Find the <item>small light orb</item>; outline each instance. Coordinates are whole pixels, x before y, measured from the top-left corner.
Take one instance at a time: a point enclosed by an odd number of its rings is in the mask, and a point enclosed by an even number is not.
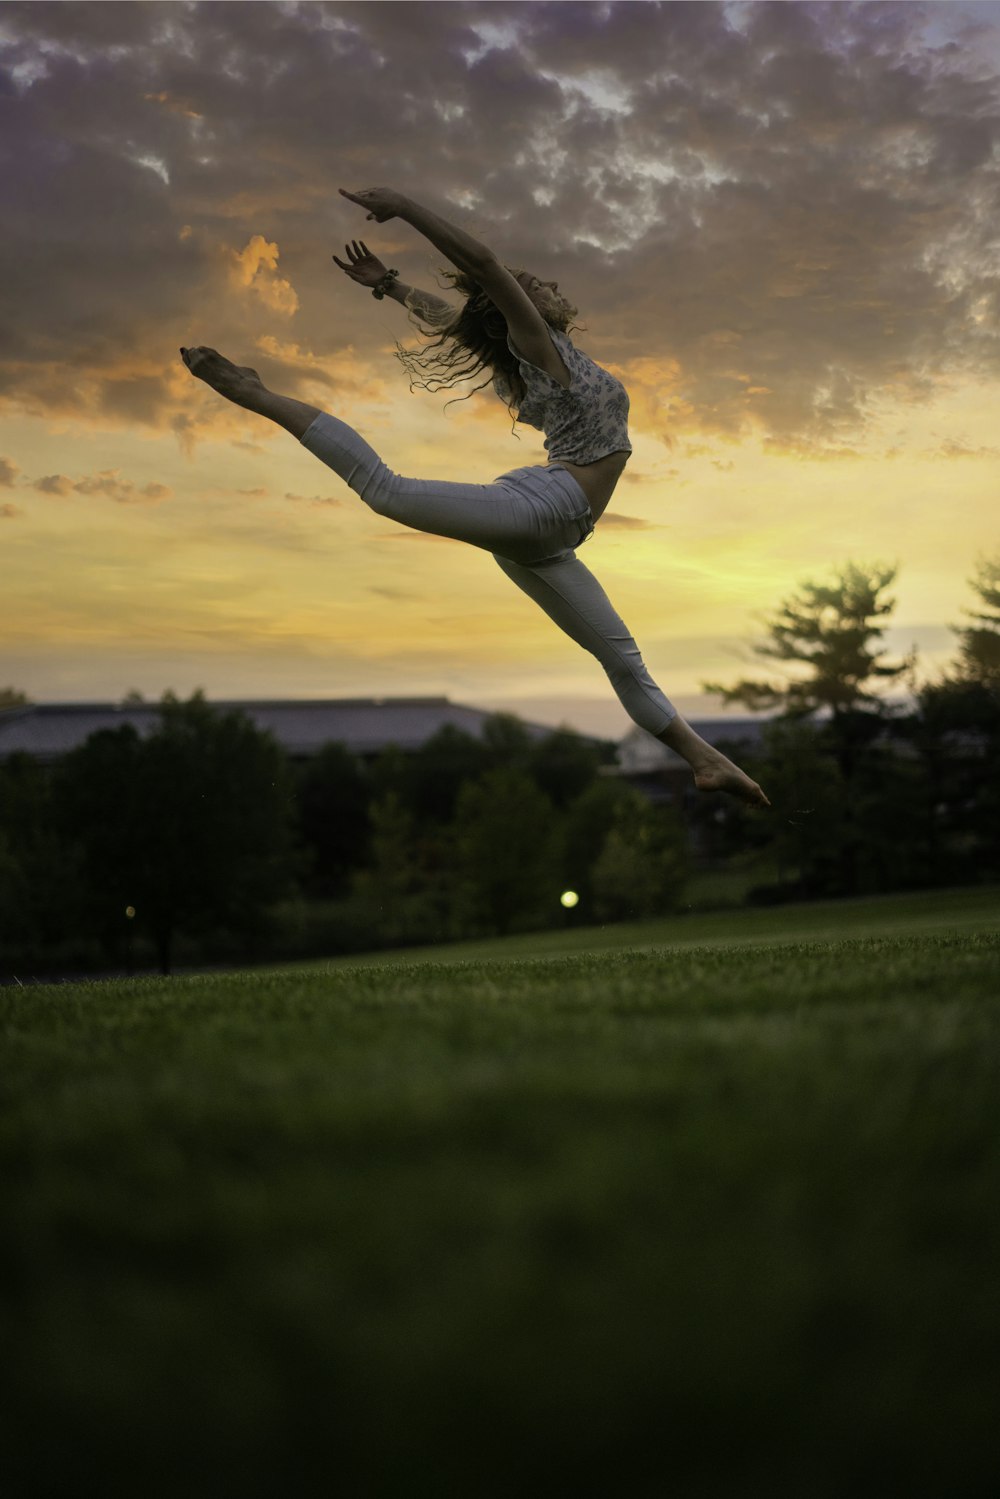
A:
[[[561,904],[566,908],[570,908],[574,907],[578,904],[579,898],[578,893],[572,890],[568,890],[563,892],[560,898]]]
[[[125,912],[127,918],[132,919],[135,917],[136,912],[134,906],[128,905]]]

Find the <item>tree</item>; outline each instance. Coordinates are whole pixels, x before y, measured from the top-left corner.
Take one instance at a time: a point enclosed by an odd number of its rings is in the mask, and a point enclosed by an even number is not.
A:
[[[611,921],[665,914],[676,909],[685,881],[688,863],[686,836],[675,812],[669,806],[654,806],[638,792],[630,791],[616,804],[614,820],[590,875],[595,917],[600,921]]]
[[[555,814],[551,803],[522,767],[502,765],[488,772],[480,781],[463,786],[457,802],[453,846],[459,898],[473,924],[477,922],[503,936],[516,924],[533,928],[544,927],[558,911],[559,887],[555,840]]]
[[[765,621],[770,639],[753,647],[754,653],[766,659],[800,664],[808,669],[805,677],[792,677],[784,684],[743,679],[731,687],[703,682],[703,690],[720,695],[726,703],[742,703],[752,711],[779,709],[785,713],[807,715],[826,709],[835,719],[881,701],[868,684],[894,681],[913,669],[913,655],[893,665],[885,663],[881,641],[896,600],[882,596],[895,579],[897,568],[876,564],[865,567],[849,561],[839,569],[831,583],[802,582],[799,593],[782,603],[777,614]]]
[[[31,755],[19,752],[0,762],[0,939],[7,950],[31,955],[31,962],[43,962],[54,944],[70,934],[80,921],[81,885],[73,860],[61,846],[54,824],[50,772]]]
[[[144,741],[129,725],[95,734],[61,763],[55,786],[62,830],[81,848],[94,912],[103,932],[114,931],[129,906],[153,937],[163,972],[170,972],[173,942],[178,931],[203,932],[223,927],[236,933],[252,949],[270,903],[288,891],[298,862],[293,851],[291,781],[284,753],[271,734],[259,731],[245,713],[213,710],[199,691],[185,704],[168,692],[160,704],[160,726]]]
[[[30,705],[30,699],[21,691],[8,686],[0,689],[0,711],[18,707]]]
[[[893,566],[847,562],[836,571],[830,583],[805,582],[766,622],[769,638],[753,648],[756,655],[806,670],[783,683],[743,680],[730,687],[704,683],[705,689],[755,710],[777,708],[783,720],[802,723],[803,732],[816,734],[815,753],[809,750],[801,734],[773,740],[771,766],[760,767],[774,805],[772,853],[783,866],[798,866],[804,891],[847,893],[874,877],[869,871],[900,866],[874,843],[889,838],[889,819],[869,815],[874,786],[895,773],[895,761],[876,747],[892,726],[892,713],[875,688],[913,673],[915,652],[891,664],[882,640],[896,600],[885,595],[897,575]],[[823,716],[815,726],[803,723],[814,714]],[[832,756],[836,776],[824,761]],[[794,782],[785,787],[783,777],[792,774]]]
[[[353,874],[351,882],[352,894],[371,918],[380,938],[390,946],[426,937],[425,906],[425,881],[419,858],[418,842],[414,816],[404,804],[398,791],[390,789],[373,801],[369,810],[371,829],[370,851],[367,865]]]
[[[527,768],[538,786],[550,799],[557,810],[564,810],[590,787],[596,780],[599,766],[613,758],[615,748],[609,743],[606,747],[594,745],[572,730],[559,729],[532,744],[528,757]]]
[[[452,821],[461,787],[468,781],[478,779],[489,766],[489,751],[478,737],[453,725],[445,724],[405,761],[401,770],[401,785],[406,801],[420,824],[444,826]]]
[[[980,608],[964,611],[976,624],[958,629],[959,641],[959,657],[954,674],[960,681],[978,683],[993,689],[1000,689],[1000,554],[992,558],[980,558],[977,562],[975,576],[968,581],[980,600]]]
[[[297,773],[297,825],[300,842],[310,853],[309,868],[305,871],[308,893],[315,897],[328,898],[340,896],[347,890],[352,872],[362,867],[367,856],[371,832],[370,804],[371,787],[362,762],[342,744],[331,741]]]
[[[487,753],[487,764],[492,768],[525,764],[530,758],[533,743],[531,735],[523,721],[515,714],[498,712],[489,716],[482,725],[482,743]]]

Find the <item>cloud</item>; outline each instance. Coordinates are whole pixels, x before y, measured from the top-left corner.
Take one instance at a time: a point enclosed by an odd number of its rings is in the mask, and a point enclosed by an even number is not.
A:
[[[17,475],[20,471],[19,466],[11,460],[4,458],[0,458],[0,487],[13,487]]]
[[[76,481],[60,474],[41,477],[31,482],[31,487],[41,493],[65,497],[73,493],[85,495],[100,495],[121,504],[133,505],[142,504],[156,504],[171,497],[173,492],[170,487],[153,481],[141,487],[132,482],[119,479],[120,469],[109,469]]]
[[[32,487],[40,493],[65,496],[73,492],[74,482],[65,475],[50,475],[32,481]]]
[[[421,596],[411,591],[388,586],[370,585],[367,591],[392,601],[408,601],[416,599]]]
[[[965,439],[948,437],[935,449],[927,449],[926,454],[928,458],[949,460],[960,459],[984,459],[995,460],[1000,457],[1000,448],[993,446],[984,446],[972,447]]]
[[[311,506],[327,508],[332,507],[340,507],[344,504],[343,498],[320,495],[306,496],[290,492],[286,492],[284,496],[286,500]]]
[[[290,283],[276,274],[279,252],[277,243],[268,243],[261,234],[255,234],[241,252],[230,252],[230,275],[235,285],[255,293],[269,309],[289,318],[298,310],[299,299]]]
[[[112,469],[101,472],[95,476],[81,480],[74,485],[76,492],[86,495],[99,494],[120,504],[156,504],[171,497],[173,492],[170,487],[156,482],[150,482],[140,488],[129,481],[123,481],[118,478],[119,469]]]
[[[393,338],[409,336],[403,312],[351,283],[329,260],[360,233],[413,283],[430,285],[443,257],[400,220],[371,226],[335,189],[389,183],[410,192],[515,263],[556,277],[581,310],[579,344],[627,379],[635,430],[665,440],[757,433],[789,451],[819,455],[849,451],[877,422],[885,398],[924,403],[955,376],[1000,376],[1000,251],[996,239],[1000,93],[983,36],[947,5],[547,3],[212,5],[181,6],[8,5],[0,49],[0,148],[5,176],[5,233],[0,255],[6,337],[0,364],[0,405],[34,414],[171,431],[189,451],[200,436],[239,438],[242,418],[193,398],[173,366],[179,344],[207,342],[244,364],[262,356],[286,393],[305,397],[384,386],[404,400],[407,387],[392,359]]]
[[[0,505],[0,519],[14,519],[20,517],[24,512],[18,507],[8,503],[4,503]]]

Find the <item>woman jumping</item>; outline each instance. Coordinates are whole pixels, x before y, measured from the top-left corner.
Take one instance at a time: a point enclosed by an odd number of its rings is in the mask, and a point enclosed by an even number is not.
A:
[[[438,331],[443,363],[461,379],[489,369],[496,394],[509,406],[518,404],[517,420],[543,431],[549,464],[517,468],[486,485],[416,480],[394,474],[352,427],[312,406],[267,390],[254,369],[236,366],[209,347],[180,349],[188,370],[232,402],[280,424],[345,481],[374,512],[417,530],[460,540],[491,552],[501,569],[575,641],[599,660],[628,715],[690,764],[698,790],[729,792],[754,805],[771,805],[758,784],[692,730],[650,677],[636,644],[597,580],[575,555],[603,515],[632,450],[627,429],[629,399],[622,384],[574,346],[565,331],[576,311],[552,282],[506,268],[486,246],[395,190],[379,188],[343,194],[379,223],[400,217],[424,235],[458,269],[448,275],[466,302],[458,312],[441,299],[406,286],[359,242],[345,248],[347,262],[332,258],[355,282],[371,287],[375,298],[390,295]]]

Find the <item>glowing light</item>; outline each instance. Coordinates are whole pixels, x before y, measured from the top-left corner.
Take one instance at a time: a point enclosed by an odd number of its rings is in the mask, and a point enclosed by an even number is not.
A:
[[[134,906],[128,905],[125,912],[127,918],[132,919],[135,917],[136,912]]]
[[[579,898],[578,893],[572,890],[567,890],[562,893],[560,897],[561,904],[568,909],[574,907],[578,904]]]

